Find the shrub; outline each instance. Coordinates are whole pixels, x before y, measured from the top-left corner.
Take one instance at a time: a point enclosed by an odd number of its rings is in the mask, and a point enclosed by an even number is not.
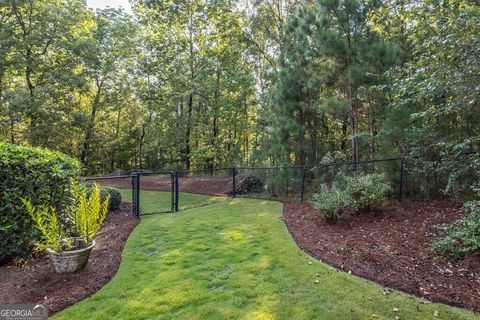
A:
[[[343,190],[334,185],[330,188],[325,184],[320,186],[320,192],[313,195],[311,203],[326,219],[331,220],[337,220],[344,215],[344,209],[350,205],[351,200],[348,194]]]
[[[377,210],[385,206],[387,202],[387,195],[390,188],[383,175],[378,174],[368,174],[366,175],[361,175],[350,177],[346,177],[345,184],[345,190],[351,200],[351,207],[358,211],[364,211]]]
[[[78,178],[79,168],[78,162],[63,154],[43,149],[0,143],[0,264],[14,257],[26,257],[30,255],[30,247],[31,241],[39,236],[38,230],[33,226],[32,220],[20,198],[32,199],[32,205],[45,204],[54,209],[62,221],[66,219],[66,213],[73,203],[75,185]]]
[[[472,253],[476,251],[480,251],[480,201],[471,201],[464,204],[463,209],[465,216],[453,223],[440,226],[442,234],[441,238],[432,244],[432,249],[437,253],[445,255],[454,260],[463,258],[467,254]]]
[[[254,176],[247,176],[239,179],[237,188],[236,193],[240,194],[257,193],[262,191],[264,186],[262,179],[258,177]]]
[[[336,180],[330,189],[325,183],[320,186],[319,193],[313,195],[312,205],[324,216],[330,220],[336,220],[342,217],[345,213],[345,208],[350,208],[359,211],[366,211],[379,209],[385,205],[387,201],[387,193],[390,187],[382,175],[375,174],[363,175],[348,177],[343,174],[339,174]]]
[[[110,200],[109,199],[109,203],[108,210],[110,211],[119,209],[122,201],[122,196],[119,190],[116,188],[108,186],[101,186],[100,188],[102,202],[108,196]],[[85,188],[86,192],[90,194],[92,190],[92,184],[88,183],[82,185],[82,188]]]
[[[110,200],[109,201],[108,209],[111,210],[115,210],[119,209],[122,201],[122,196],[120,192],[117,188],[106,186],[102,186],[101,189],[101,196],[102,202],[106,197],[108,195]]]

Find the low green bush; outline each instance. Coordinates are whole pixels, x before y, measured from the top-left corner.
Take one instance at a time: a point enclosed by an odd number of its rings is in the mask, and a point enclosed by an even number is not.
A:
[[[244,177],[237,178],[237,182],[236,193],[239,194],[258,193],[263,191],[264,187],[264,185],[262,179],[256,176],[249,175]]]
[[[432,248],[436,253],[444,255],[453,260],[457,260],[462,258],[468,254],[480,251],[480,201],[471,201],[464,204],[463,208],[464,216],[455,222],[450,224],[445,224],[439,227],[442,231],[441,238],[432,244]]]
[[[335,184],[330,188],[325,184],[320,186],[319,193],[313,195],[311,203],[327,220],[337,220],[344,216],[344,209],[350,205],[351,199],[345,191],[340,189]]]
[[[109,199],[109,203],[108,210],[111,211],[119,209],[122,201],[122,197],[120,191],[116,188],[108,186],[102,186],[100,187],[101,193],[100,192],[102,201],[108,196],[110,200]],[[90,194],[92,190],[92,184],[90,183],[85,183],[87,184],[82,184],[83,188],[85,188],[88,194]]]
[[[102,202],[106,197],[106,195],[108,195],[110,200],[109,203],[108,209],[111,210],[115,210],[119,209],[122,201],[122,197],[120,191],[116,188],[107,186],[103,186],[102,188],[101,186],[101,194]]]
[[[68,220],[66,214],[74,201],[74,194],[80,168],[78,162],[63,154],[44,149],[0,143],[0,264],[5,262],[14,257],[28,257],[31,253],[31,245],[33,240],[37,240],[39,236],[38,230],[34,227],[32,219],[20,198],[31,199],[32,205],[39,205],[46,204],[54,209],[62,223],[62,227],[68,227],[66,223]]]
[[[358,211],[368,211],[377,210],[385,206],[387,202],[387,196],[390,186],[382,175],[378,174],[367,174],[365,175],[359,175],[351,177],[346,177],[345,186],[346,192],[351,199],[351,207]]]
[[[330,220],[336,220],[344,216],[347,208],[349,208],[357,212],[363,212],[381,209],[387,202],[387,194],[390,189],[390,187],[383,176],[378,174],[370,174],[366,175],[360,175],[351,177],[340,174],[330,188],[325,184],[321,185],[318,193],[313,195],[312,200],[312,205],[326,218]]]

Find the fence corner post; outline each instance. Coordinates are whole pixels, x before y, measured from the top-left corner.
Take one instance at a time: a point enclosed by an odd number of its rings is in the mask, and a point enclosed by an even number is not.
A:
[[[302,203],[304,200],[305,185],[306,169],[305,164],[302,168],[302,176],[301,193],[301,198],[300,196]]]
[[[174,211],[178,212],[179,210],[179,172],[177,169],[174,174]]]
[[[235,198],[236,196],[236,169],[234,165],[232,168],[232,197]]]
[[[402,200],[403,187],[404,171],[404,166],[405,158],[403,158],[401,159],[400,170],[400,178],[399,189],[397,198],[398,202],[401,202]]]

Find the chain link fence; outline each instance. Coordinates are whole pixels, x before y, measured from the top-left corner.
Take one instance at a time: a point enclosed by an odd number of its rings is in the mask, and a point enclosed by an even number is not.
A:
[[[315,165],[275,167],[258,167],[222,168],[203,170],[154,173],[139,172],[131,175],[107,177],[91,177],[81,179],[85,183],[94,183],[119,189],[122,196],[122,201],[131,204],[132,211],[135,215],[174,212],[216,203],[228,197],[246,197],[279,200],[294,200],[309,201],[323,184],[331,185],[343,175],[352,176],[366,174],[381,174],[391,186],[389,199],[400,201],[405,197],[413,199],[454,198],[470,198],[473,194],[471,186],[479,182],[480,162],[479,153],[464,153],[466,154],[425,157],[403,157],[362,161],[355,163],[348,162],[338,163],[326,163]]]

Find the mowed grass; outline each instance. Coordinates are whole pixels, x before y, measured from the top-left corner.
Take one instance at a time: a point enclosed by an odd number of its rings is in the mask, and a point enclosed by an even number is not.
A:
[[[141,214],[148,214],[166,212],[171,212],[172,195],[171,192],[156,191],[140,190],[140,206]],[[179,193],[179,210],[184,210],[196,207],[204,206],[215,202],[224,201],[225,197],[218,197],[187,193]],[[132,202],[132,189],[118,189],[122,195],[122,201],[127,202]]]
[[[124,250],[121,266],[113,280],[93,296],[57,314],[54,319],[276,319],[396,319],[476,319],[475,315],[468,311],[434,303],[426,304],[419,299],[400,293],[385,293],[381,286],[336,270],[306,255],[298,248],[286,229],[281,217],[282,204],[275,202],[250,199],[234,199],[211,205],[171,214],[145,216],[130,237]],[[437,309],[438,317],[433,316]]]

